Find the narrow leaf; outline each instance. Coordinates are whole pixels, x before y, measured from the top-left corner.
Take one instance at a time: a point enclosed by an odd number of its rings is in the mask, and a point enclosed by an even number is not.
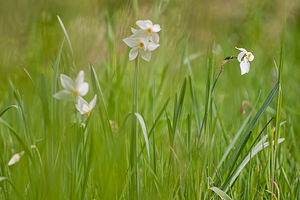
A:
[[[208,188],[214,191],[222,200],[231,200],[231,199],[225,192],[220,189],[216,187],[210,187],[212,188]]]

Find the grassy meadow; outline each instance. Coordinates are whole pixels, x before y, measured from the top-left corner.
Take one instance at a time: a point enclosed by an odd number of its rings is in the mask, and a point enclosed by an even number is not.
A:
[[[128,0],[45,0],[41,1],[27,0],[1,1],[0,7],[0,199],[210,199],[300,199],[300,64],[300,2],[296,0],[211,1],[201,0],[154,0],[148,1]],[[137,28],[136,21],[148,19],[161,26],[159,47],[153,51],[149,63],[139,57],[132,61],[128,60],[130,48],[122,41],[131,35],[131,27]],[[79,114],[74,102],[55,99],[54,94],[63,89],[60,78],[63,73],[75,80],[80,70],[84,70],[84,79],[89,85],[89,91],[84,98],[89,102],[97,94],[97,102],[89,117]],[[241,52],[234,47],[243,47],[254,54],[249,73],[241,75],[240,64],[235,58],[224,64],[224,58],[237,55]],[[223,71],[216,80],[223,63]]]

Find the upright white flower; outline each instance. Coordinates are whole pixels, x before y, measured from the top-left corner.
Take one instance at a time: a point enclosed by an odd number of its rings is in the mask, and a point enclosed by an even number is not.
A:
[[[95,95],[93,99],[92,99],[90,103],[87,103],[83,98],[79,96],[78,99],[78,101],[76,105],[76,109],[78,110],[81,115],[87,115],[85,116],[89,117],[92,111],[96,104],[97,99],[97,95]]]
[[[159,41],[159,37],[158,33],[161,29],[160,25],[158,24],[152,24],[152,21],[148,20],[138,20],[137,22],[136,20],[136,25],[140,27],[142,29],[140,30],[136,30],[132,28],[133,29],[131,29],[134,34],[145,34],[147,39],[153,41],[154,43],[158,43]]]
[[[151,41],[139,34],[135,34],[122,40],[131,48],[132,48],[129,54],[129,58],[130,60],[134,60],[140,52],[141,57],[145,60],[149,62],[151,58],[151,51],[155,50],[160,45]]]
[[[8,166],[11,166],[20,161],[21,157],[24,155],[24,151],[22,151],[22,152],[14,154],[10,160],[9,159]]]
[[[89,86],[87,82],[84,82],[84,71],[80,71],[77,77],[74,82],[68,75],[62,74],[60,76],[61,84],[64,89],[55,94],[54,93],[54,98],[60,99],[71,100],[75,98],[73,97],[84,96],[88,93],[89,87]]]
[[[252,53],[250,52],[246,52],[248,51],[243,48],[239,48],[235,47],[237,49],[241,51],[238,55],[238,57],[237,58],[240,63],[241,75],[242,75],[249,72],[250,68],[250,61],[253,61],[254,57]]]

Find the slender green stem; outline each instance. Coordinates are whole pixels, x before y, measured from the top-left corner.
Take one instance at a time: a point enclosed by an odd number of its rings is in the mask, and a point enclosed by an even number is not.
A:
[[[139,199],[139,175],[138,168],[139,170],[138,163],[138,122],[135,117],[134,119],[135,123],[135,156],[136,160],[135,164],[136,172],[136,199]],[[135,71],[134,88],[134,112],[132,113],[137,113],[138,109],[138,79],[139,61],[139,56],[138,56],[135,63]]]
[[[153,155],[154,171],[156,174],[156,148],[155,137],[156,139],[155,134],[155,128],[154,126],[153,135]],[[153,92],[153,125],[155,122],[155,95],[156,83],[156,79],[154,79]]]

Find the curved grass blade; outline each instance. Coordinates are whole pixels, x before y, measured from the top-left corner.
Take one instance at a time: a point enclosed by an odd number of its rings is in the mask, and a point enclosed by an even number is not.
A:
[[[208,189],[215,191],[214,192],[223,200],[232,200],[231,197],[228,196],[225,192],[220,189],[216,187],[212,187]]]
[[[150,161],[150,152],[149,143],[147,131],[145,123],[143,118],[139,113],[135,113],[135,115],[137,119],[140,124],[143,134],[145,141],[146,146],[149,159]]]
[[[4,114],[9,110],[12,108],[14,108],[18,109],[18,106],[16,105],[12,105],[8,106],[1,111],[0,113],[0,117]]]
[[[60,17],[57,15],[58,20],[64,33],[70,47],[72,55],[73,55],[73,50],[71,42],[68,34],[62,21]]]
[[[1,118],[0,119],[0,123],[1,123],[9,129],[10,131],[16,138],[25,151],[30,157],[31,159],[33,158],[30,150],[21,138],[14,129],[14,128],[11,127],[6,121]]]

